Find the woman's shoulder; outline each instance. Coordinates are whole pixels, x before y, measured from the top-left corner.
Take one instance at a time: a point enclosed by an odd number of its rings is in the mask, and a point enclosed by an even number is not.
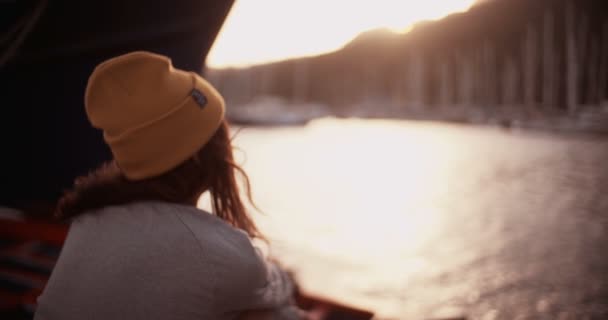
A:
[[[268,270],[261,253],[254,247],[249,236],[242,230],[236,228],[214,215],[193,207],[177,207],[174,213],[197,241],[201,248],[203,259],[209,264],[216,267],[216,274],[222,278],[224,286],[228,286],[232,289],[245,290],[251,290],[264,286],[267,280]]]
[[[173,261],[175,255],[182,255],[179,260],[184,261],[190,259],[190,265],[200,276],[189,279],[200,279],[207,285],[214,287],[213,291],[218,293],[217,299],[237,301],[243,295],[251,294],[268,284],[269,269],[262,255],[258,253],[247,234],[212,214],[196,207],[162,202],[142,202],[107,208],[78,217],[85,220],[76,230],[84,237],[94,237],[98,242],[99,237],[141,242],[147,248],[134,251],[147,257],[152,252],[162,257],[166,255]],[[128,244],[130,252],[134,245]],[[157,247],[162,247],[162,255]],[[101,230],[96,225],[101,225]]]
[[[244,260],[251,260],[257,264],[258,256],[253,246],[250,238],[245,231],[234,227],[227,222],[221,219],[215,215],[194,206],[157,202],[135,204],[136,207],[144,207],[148,210],[154,211],[163,216],[171,216],[176,219],[184,227],[184,231],[190,233],[200,246],[202,251],[208,259],[212,258],[221,259],[239,259],[241,264],[246,263]]]
[[[195,206],[157,201],[142,201],[116,206],[109,206],[78,216],[73,222],[77,225],[86,225],[90,228],[102,226],[112,228],[141,230],[147,227],[159,231],[166,229],[170,229],[180,233],[189,233],[203,246],[251,246],[249,238],[245,232],[232,226],[216,216]]]
[[[204,244],[208,244],[213,245],[217,242],[243,242],[250,245],[250,241],[248,235],[242,230],[238,229],[211,213],[193,206],[159,202],[157,203],[142,203],[141,205],[154,207],[154,210],[164,215],[169,214],[180,222],[186,229],[192,233],[194,237]]]
[[[147,239],[151,237],[163,243],[177,237],[183,241],[189,238],[194,242],[188,241],[198,252],[206,263],[210,263],[214,265],[236,265],[257,270],[260,264],[258,255],[248,235],[243,231],[232,226],[217,216],[193,206],[162,202],[152,201],[148,202],[140,202],[106,208],[80,216],[75,220],[81,229],[89,233],[93,230],[110,230],[114,234],[118,233],[133,238],[139,235],[143,236]]]

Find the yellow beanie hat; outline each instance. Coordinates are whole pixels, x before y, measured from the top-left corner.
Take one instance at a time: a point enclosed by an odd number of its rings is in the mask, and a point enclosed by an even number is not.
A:
[[[93,126],[103,131],[104,139],[109,146],[117,163],[126,177],[132,180],[139,180],[160,175],[178,166],[193,155],[206,144],[219,127],[224,116],[225,104],[220,94],[205,80],[193,72],[182,71],[173,67],[169,58],[161,55],[141,51],[127,54],[110,59],[98,65],[89,78],[85,96],[85,106],[88,117]]]

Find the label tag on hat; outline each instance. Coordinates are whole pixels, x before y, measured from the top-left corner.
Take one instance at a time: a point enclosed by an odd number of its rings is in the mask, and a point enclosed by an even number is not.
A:
[[[206,105],[208,101],[204,94],[199,90],[195,88],[194,88],[191,93],[191,95],[197,104],[202,108],[204,108]]]

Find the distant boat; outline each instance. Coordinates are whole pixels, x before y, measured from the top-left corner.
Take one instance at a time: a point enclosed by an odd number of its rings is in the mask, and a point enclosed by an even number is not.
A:
[[[262,126],[289,126],[304,125],[312,120],[329,114],[328,108],[323,105],[311,103],[302,103],[300,104],[287,102],[281,98],[269,96],[263,96],[256,99],[249,103],[234,107],[228,109],[227,117],[231,123],[239,125]]]

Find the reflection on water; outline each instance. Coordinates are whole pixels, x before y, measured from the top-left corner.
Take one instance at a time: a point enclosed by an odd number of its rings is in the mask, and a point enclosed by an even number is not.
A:
[[[425,123],[322,119],[305,127],[285,128],[246,128],[238,134],[236,144],[245,152],[239,153],[252,180],[254,194],[259,206],[267,214],[257,219],[273,242],[273,253],[296,272],[304,290],[344,302],[372,308],[383,317],[409,319],[459,315],[466,315],[471,319],[557,319],[608,318],[608,215],[608,170],[608,144],[605,140],[507,132],[490,129]]]

